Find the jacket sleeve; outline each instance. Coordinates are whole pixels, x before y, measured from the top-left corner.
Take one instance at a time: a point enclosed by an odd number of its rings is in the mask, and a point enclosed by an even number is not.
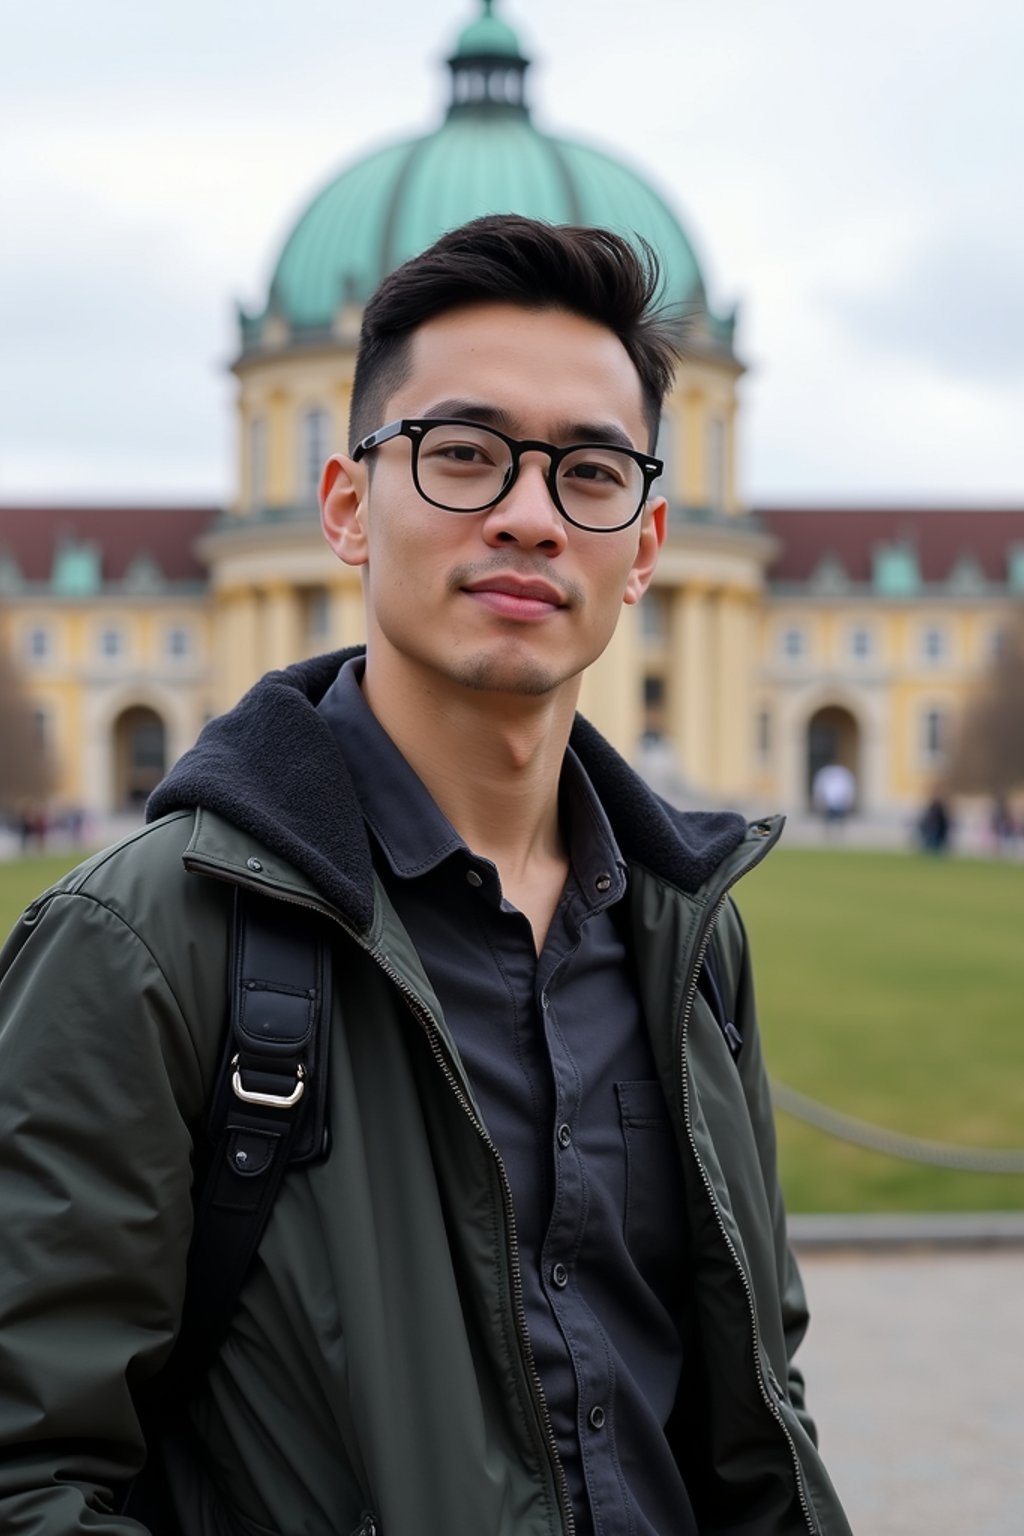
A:
[[[771,1236],[785,1347],[787,1372],[786,1393],[810,1438],[817,1445],[817,1428],[806,1408],[804,1378],[794,1358],[807,1330],[809,1318],[806,1298],[797,1263],[788,1241],[784,1203],[778,1175],[774,1116],[758,1024],[749,945],[739,914],[730,900],[722,916],[722,935],[735,957],[731,969],[735,978],[735,1020],[743,1041],[737,1063],[757,1147],[761,1176],[772,1225]]]
[[[180,1315],[192,1214],[189,1121],[202,1105],[202,1074],[178,1003],[151,951],[122,915],[88,895],[57,890],[24,915],[0,956],[0,1209],[4,1214],[0,1250],[0,1531],[31,1530],[34,1536],[121,1536],[140,1527],[111,1513],[115,1486],[138,1473],[145,1451],[131,1391],[158,1369],[169,1353]]]

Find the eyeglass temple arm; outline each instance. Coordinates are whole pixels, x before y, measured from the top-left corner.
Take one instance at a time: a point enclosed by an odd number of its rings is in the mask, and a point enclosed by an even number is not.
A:
[[[352,457],[358,461],[366,452],[402,434],[407,426],[406,420],[398,420],[378,429],[363,439],[356,447]]]

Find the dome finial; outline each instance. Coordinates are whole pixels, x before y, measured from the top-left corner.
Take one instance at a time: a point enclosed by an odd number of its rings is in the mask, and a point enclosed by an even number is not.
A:
[[[447,60],[454,76],[450,112],[466,109],[526,113],[523,85],[528,60],[524,57],[516,34],[506,22],[494,14],[495,0],[481,0],[481,13],[460,32],[453,55]]]

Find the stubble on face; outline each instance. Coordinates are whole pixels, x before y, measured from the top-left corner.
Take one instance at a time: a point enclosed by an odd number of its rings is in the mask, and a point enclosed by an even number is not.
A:
[[[498,651],[492,645],[468,655],[453,654],[450,663],[452,679],[470,690],[503,693],[527,697],[539,697],[551,692],[567,681],[572,673],[519,646],[517,631],[528,627],[510,621],[507,643]],[[585,602],[585,591],[580,583],[552,572],[549,560],[536,561],[503,553],[488,560],[461,564],[448,573],[448,590],[455,596],[470,584],[500,572],[543,579],[548,585],[556,588],[566,609],[581,609]]]

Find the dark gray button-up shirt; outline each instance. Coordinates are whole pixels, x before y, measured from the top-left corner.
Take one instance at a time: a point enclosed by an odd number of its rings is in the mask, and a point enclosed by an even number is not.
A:
[[[608,821],[577,757],[568,751],[561,781],[561,816],[572,868],[539,957],[528,920],[504,899],[496,867],[467,848],[366,704],[360,688],[362,659],[347,662],[318,708],[336,733],[372,836],[377,870],[440,1001],[486,1125],[504,1164],[513,1196],[528,1330],[579,1530],[606,1536],[695,1536],[694,1516],[665,1432],[682,1378],[685,1307],[684,1210],[678,1156],[641,1015],[622,918],[626,876]]]

